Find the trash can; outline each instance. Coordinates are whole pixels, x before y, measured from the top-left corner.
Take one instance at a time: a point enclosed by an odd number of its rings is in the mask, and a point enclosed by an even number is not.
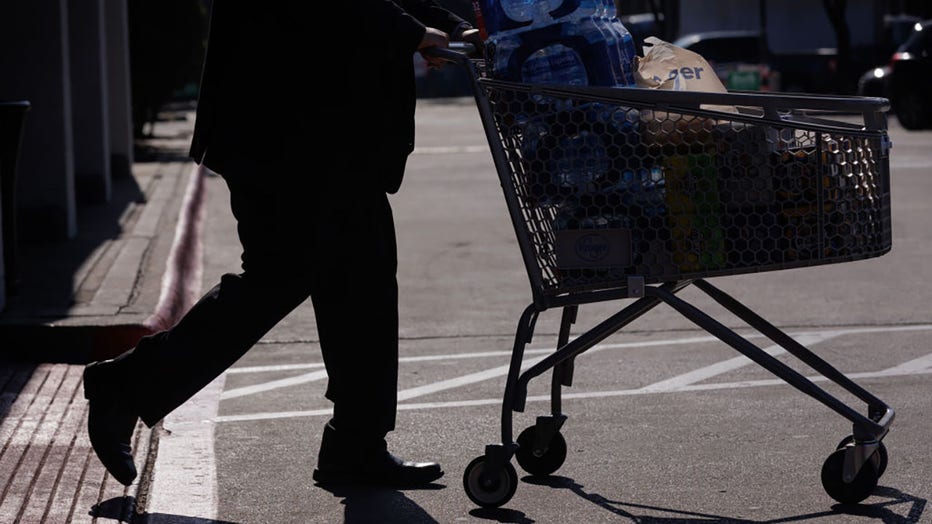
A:
[[[16,206],[16,174],[26,114],[31,106],[29,101],[0,101],[0,224],[2,224],[2,258],[3,278],[7,296],[16,293],[17,283],[16,249],[17,245]],[[0,297],[0,305],[4,301]]]

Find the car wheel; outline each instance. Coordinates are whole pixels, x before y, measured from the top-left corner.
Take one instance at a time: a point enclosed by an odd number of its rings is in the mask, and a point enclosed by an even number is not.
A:
[[[923,129],[929,125],[929,118],[927,114],[926,103],[922,96],[917,92],[911,91],[902,93],[897,97],[896,104],[896,116],[900,123],[905,129],[912,130],[916,130]]]

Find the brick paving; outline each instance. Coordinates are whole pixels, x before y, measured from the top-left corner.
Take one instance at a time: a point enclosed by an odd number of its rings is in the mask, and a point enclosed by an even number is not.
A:
[[[129,348],[154,327],[173,322],[187,304],[173,298],[185,294],[175,287],[185,284],[184,274],[168,280],[167,261],[186,256],[175,248],[176,239],[182,218],[197,212],[197,204],[189,204],[189,195],[201,176],[184,156],[193,124],[189,109],[181,109],[159,124],[158,139],[149,140],[133,167],[132,178],[114,181],[114,201],[107,206],[82,209],[77,237],[68,241],[26,245],[20,252],[21,292],[9,298],[0,320],[0,524],[91,523],[144,521],[146,492],[161,425],[151,430],[140,423],[135,434],[134,452],[140,474],[133,486],[125,487],[108,475],[91,448],[86,429],[88,407],[81,384],[84,363],[114,356]]]
[[[135,509],[139,481],[126,488],[109,476],[94,455],[86,431],[87,403],[83,397],[82,376],[83,366],[67,364],[5,364],[0,372],[0,381],[3,385],[0,408],[5,412],[0,427],[0,505],[0,522],[32,524],[60,523],[131,522]],[[152,431],[140,424],[134,437],[137,466],[143,468],[147,457]]]

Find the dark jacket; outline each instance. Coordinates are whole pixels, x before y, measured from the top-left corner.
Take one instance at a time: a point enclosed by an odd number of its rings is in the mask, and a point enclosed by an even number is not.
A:
[[[260,7],[258,3],[214,0],[190,157],[221,174],[271,164],[297,167],[261,175],[271,177],[313,177],[337,171],[357,184],[371,184],[393,193],[400,187],[407,155],[413,150],[415,94],[413,57],[427,25],[449,33],[464,21],[430,0],[356,0],[345,2],[282,1]]]

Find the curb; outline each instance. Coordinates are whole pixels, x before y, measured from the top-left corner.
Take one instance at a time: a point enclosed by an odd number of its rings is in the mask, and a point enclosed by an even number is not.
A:
[[[0,369],[0,471],[6,479],[0,486],[0,522],[86,521],[112,519],[122,522],[145,522],[162,427],[161,422],[151,429],[139,422],[133,438],[134,455],[140,474],[130,487],[121,486],[106,472],[95,456],[86,433],[87,404],[83,399],[82,370],[85,363],[115,356],[136,345],[141,337],[172,326],[193,304],[200,292],[203,226],[206,215],[206,174],[203,168],[195,166],[186,186],[162,276],[157,305],[145,321],[99,323],[95,325],[62,325],[34,324],[4,325],[0,331],[0,344],[5,350],[3,356],[8,363]]]
[[[202,232],[205,215],[205,169],[195,165],[186,187],[174,232],[174,237],[165,262],[157,304],[147,318],[140,315],[117,315],[100,319],[92,324],[53,324],[34,322],[0,325],[0,347],[4,348],[3,357],[9,360],[52,363],[84,364],[97,360],[112,358],[135,346],[141,337],[172,327],[196,301],[201,287]]]
[[[205,204],[206,200],[206,168],[197,165],[186,189],[171,249],[166,264],[159,300],[154,312],[143,323],[141,327],[152,333],[170,328],[192,307],[199,297],[201,289],[203,248],[203,227],[206,214]]]

